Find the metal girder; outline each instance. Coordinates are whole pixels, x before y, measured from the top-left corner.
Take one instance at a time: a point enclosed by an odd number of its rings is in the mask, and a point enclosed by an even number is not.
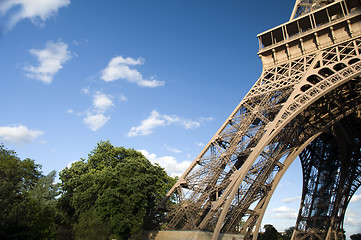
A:
[[[300,16],[308,13],[326,5],[331,3],[335,1],[336,0],[296,0],[296,3],[292,12],[290,19],[291,20]]]
[[[299,214],[293,239],[334,239],[344,240],[343,231],[343,222],[346,209],[352,195],[361,184],[361,120],[355,113],[341,120],[325,131],[310,144],[306,148],[300,155],[303,171],[304,178],[302,199]]]
[[[314,18],[310,28],[298,35],[290,36],[296,23],[301,26],[306,23],[301,15],[291,22],[259,35],[263,45],[258,54],[262,59],[264,67],[261,76],[206,146],[161,202],[157,211],[166,212],[165,228],[176,230],[201,230],[213,232],[213,240],[217,239],[220,232],[244,234],[245,239],[256,239],[260,225],[269,201],[278,183],[287,169],[300,152],[307,155],[311,150],[305,147],[310,143],[324,140],[324,133],[333,129],[361,109],[361,4],[359,0],[337,1],[316,1],[325,5],[320,8],[311,9],[306,18]],[[311,208],[313,205],[306,205],[311,207],[301,208],[297,228],[299,235],[294,235],[295,239],[302,235],[303,239],[308,239],[306,235],[319,236],[329,239],[338,235],[343,217],[332,215],[329,229],[321,234],[320,227],[302,227],[310,222],[309,218],[302,218],[304,212],[316,209],[322,211],[322,207]],[[304,189],[309,189],[316,176],[316,172],[304,180]],[[309,167],[310,158],[303,157],[304,175]],[[352,191],[339,193],[350,198],[357,186],[351,183]],[[322,25],[316,18],[329,13],[331,17],[323,19]],[[305,194],[303,204],[310,203],[314,199]],[[337,204],[341,200],[333,200],[332,204],[328,204],[340,209]],[[282,39],[277,36],[279,30],[284,33]],[[341,210],[347,206],[343,200]],[[304,7],[301,3],[297,0],[296,5]]]

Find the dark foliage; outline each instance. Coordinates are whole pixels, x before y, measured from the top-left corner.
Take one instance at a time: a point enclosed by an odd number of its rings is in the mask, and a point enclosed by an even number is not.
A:
[[[359,234],[354,234],[350,236],[351,240],[361,240],[361,233],[357,233]]]
[[[56,232],[55,217],[56,219],[55,203],[57,194],[57,186],[53,184],[55,172],[51,172],[48,176],[44,176],[39,169],[41,167],[33,162],[35,161],[29,159],[21,160],[17,157],[15,152],[7,149],[2,145],[0,145],[0,235],[0,239],[14,240],[19,239],[25,240],[28,239],[54,239]]]

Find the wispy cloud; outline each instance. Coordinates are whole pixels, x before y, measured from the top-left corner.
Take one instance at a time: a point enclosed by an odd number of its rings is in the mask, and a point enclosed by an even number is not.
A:
[[[91,130],[96,131],[100,128],[104,126],[110,119],[110,116],[106,116],[105,113],[113,106],[114,106],[111,95],[107,95],[98,91],[99,92],[96,92],[93,98],[93,103],[91,109],[86,113],[86,117],[82,120]]]
[[[101,79],[107,82],[116,81],[114,80],[122,79],[136,84],[143,87],[158,87],[164,85],[164,81],[160,81],[155,79],[154,77],[150,77],[149,79],[145,79],[141,73],[136,69],[130,67],[140,65],[145,63],[143,58],[134,59],[130,57],[124,58],[121,56],[117,56],[110,60],[108,65],[102,72]]]
[[[166,149],[171,152],[174,153],[181,153],[182,151],[176,148],[170,147],[167,145],[165,145]]]
[[[272,211],[277,213],[292,212],[297,210],[290,208],[289,208],[285,206],[280,206],[280,207],[272,209]]]
[[[16,126],[12,126],[0,127],[0,137],[1,141],[20,146],[33,142],[36,138],[42,135],[43,135],[43,131],[31,130],[29,130],[26,126],[20,125]]]
[[[78,116],[80,116],[84,115],[84,113],[75,111],[73,109],[69,109],[65,112],[69,114],[74,114]]]
[[[67,49],[68,45],[61,41],[56,42],[48,41],[44,49],[31,49],[30,53],[38,59],[39,65],[37,66],[27,66],[23,69],[27,72],[26,75],[27,77],[42,81],[43,82],[48,84],[52,82],[54,76],[59,70],[63,68],[63,64],[67,62],[71,57],[71,53]]]
[[[178,162],[177,161],[173,156],[169,156],[157,157],[157,155],[153,153],[152,154],[150,153],[146,150],[140,150],[145,157],[154,164],[155,163],[159,164],[162,168],[163,167],[170,176],[180,176],[184,173],[191,163],[190,161],[186,161]]]
[[[202,122],[206,122],[214,120],[213,119],[213,117],[202,117],[200,121]]]
[[[350,202],[361,202],[361,194],[359,195],[355,195],[351,198]]]
[[[82,94],[87,95],[90,93],[90,87],[88,86],[83,88],[82,87],[81,92]]]
[[[119,101],[124,102],[128,101],[128,99],[124,94],[120,94],[119,99]]]
[[[56,14],[58,10],[63,7],[67,7],[70,3],[70,0],[2,0],[0,3],[0,18],[5,24],[5,30],[10,30],[20,21],[24,19],[29,18],[34,24],[38,26],[43,27],[46,20]]]
[[[206,145],[202,142],[196,142],[195,144],[200,147],[204,147]]]
[[[83,111],[77,112],[72,109],[68,109],[66,112],[69,114],[74,114],[78,116],[83,117],[83,123],[89,128],[93,131],[96,131],[102,127],[110,120],[110,116],[107,114],[110,109],[115,106],[113,100],[114,96],[97,91],[92,96],[92,103],[90,107],[89,107],[87,111]],[[81,92],[82,94],[90,95],[90,91],[89,88],[83,88]]]
[[[79,162],[79,160],[75,160],[70,162],[69,162],[66,167],[71,168],[73,163]]]
[[[289,203],[297,201],[300,201],[301,197],[302,196],[297,196],[295,197],[287,198],[280,200],[285,203]]]
[[[361,224],[360,211],[356,210],[347,209],[346,211],[345,218],[345,224],[353,226],[361,226]]]
[[[153,110],[148,118],[144,119],[139,126],[132,127],[128,133],[129,138],[130,137],[137,136],[142,136],[152,134],[155,128],[162,126],[168,126],[173,124],[177,124],[182,126],[186,129],[198,128],[201,125],[200,122],[195,121],[188,119],[183,118],[175,115],[171,115],[161,114],[155,110]]]
[[[275,213],[272,217],[274,218],[283,219],[296,219],[298,215],[298,211],[295,209],[289,208],[285,206],[280,206],[280,207],[270,210]]]

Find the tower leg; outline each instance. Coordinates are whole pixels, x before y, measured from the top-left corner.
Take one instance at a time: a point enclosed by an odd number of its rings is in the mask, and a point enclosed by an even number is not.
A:
[[[344,240],[343,225],[344,213],[353,194],[360,185],[361,169],[361,154],[360,150],[361,144],[361,121],[356,114],[352,114],[339,122],[322,134],[305,149],[300,155],[303,171],[304,181],[302,201],[300,210],[293,239],[312,239],[312,238],[329,240],[340,239]]]

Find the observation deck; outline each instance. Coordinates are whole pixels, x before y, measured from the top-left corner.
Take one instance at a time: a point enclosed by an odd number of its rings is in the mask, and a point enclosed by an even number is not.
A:
[[[341,0],[327,5],[312,12],[304,15],[257,35],[259,42],[259,50],[258,54],[262,61],[265,68],[273,66],[301,56],[305,54],[309,54],[318,50],[356,37],[361,35],[361,1],[347,0]]]

